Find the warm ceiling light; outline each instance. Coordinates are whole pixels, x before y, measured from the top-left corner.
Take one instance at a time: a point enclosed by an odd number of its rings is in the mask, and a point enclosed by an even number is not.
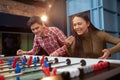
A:
[[[47,16],[46,15],[42,15],[44,16],[41,16],[41,20],[44,22],[48,21],[47,20]]]
[[[49,3],[48,8],[51,8],[53,6],[50,4]]]

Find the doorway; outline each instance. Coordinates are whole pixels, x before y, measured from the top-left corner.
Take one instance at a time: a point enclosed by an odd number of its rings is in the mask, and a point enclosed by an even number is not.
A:
[[[10,33],[2,33],[2,54],[6,56],[16,56],[16,53],[19,48],[20,50],[20,34]]]

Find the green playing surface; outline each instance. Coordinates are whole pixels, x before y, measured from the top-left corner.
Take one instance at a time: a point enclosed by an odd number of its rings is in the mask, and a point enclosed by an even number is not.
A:
[[[32,65],[32,66],[28,68],[26,64],[26,66],[25,70],[21,70],[21,73],[17,76],[20,77],[20,80],[36,80],[41,78],[45,76],[44,74],[40,69],[40,65],[36,64],[39,66],[35,67]],[[2,70],[0,70],[0,75],[4,75],[6,77],[5,80],[16,80],[17,74],[13,71],[15,70],[10,71],[11,69],[10,70],[8,66],[7,68],[5,68]],[[6,66],[8,65],[3,65]],[[22,67],[21,65],[20,67]],[[36,72],[36,70],[37,70],[37,71]],[[39,71],[38,72],[38,70],[39,70]],[[3,71],[3,72],[2,73],[2,71]]]

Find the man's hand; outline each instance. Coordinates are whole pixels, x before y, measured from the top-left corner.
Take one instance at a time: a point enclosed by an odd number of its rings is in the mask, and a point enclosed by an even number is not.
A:
[[[107,49],[103,49],[102,52],[104,53],[103,56],[99,57],[99,59],[107,59],[110,55],[110,51]]]
[[[24,55],[26,52],[20,49],[17,51],[17,55]]]
[[[50,54],[50,56],[57,57],[59,56],[57,52],[54,52]]]

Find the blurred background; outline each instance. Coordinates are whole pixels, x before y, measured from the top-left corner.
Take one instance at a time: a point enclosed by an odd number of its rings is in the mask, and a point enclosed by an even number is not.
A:
[[[89,15],[92,22],[98,29],[103,30],[113,35],[113,36],[120,37],[120,0],[0,0],[0,54],[3,54],[7,56],[12,56],[16,55],[16,51],[20,48],[24,50],[29,50],[32,48],[34,35],[33,34],[26,24],[27,21],[31,16],[36,15],[40,16],[45,15],[47,16],[47,20],[46,22],[48,26],[55,26],[62,30],[67,36],[71,35],[71,28],[70,30],[71,22],[71,16],[84,12],[88,14]],[[120,59],[120,53],[113,55],[109,58],[114,59]],[[109,47],[114,46],[109,44],[107,46]],[[42,51],[44,51],[40,53],[42,53],[45,51],[41,50]]]

